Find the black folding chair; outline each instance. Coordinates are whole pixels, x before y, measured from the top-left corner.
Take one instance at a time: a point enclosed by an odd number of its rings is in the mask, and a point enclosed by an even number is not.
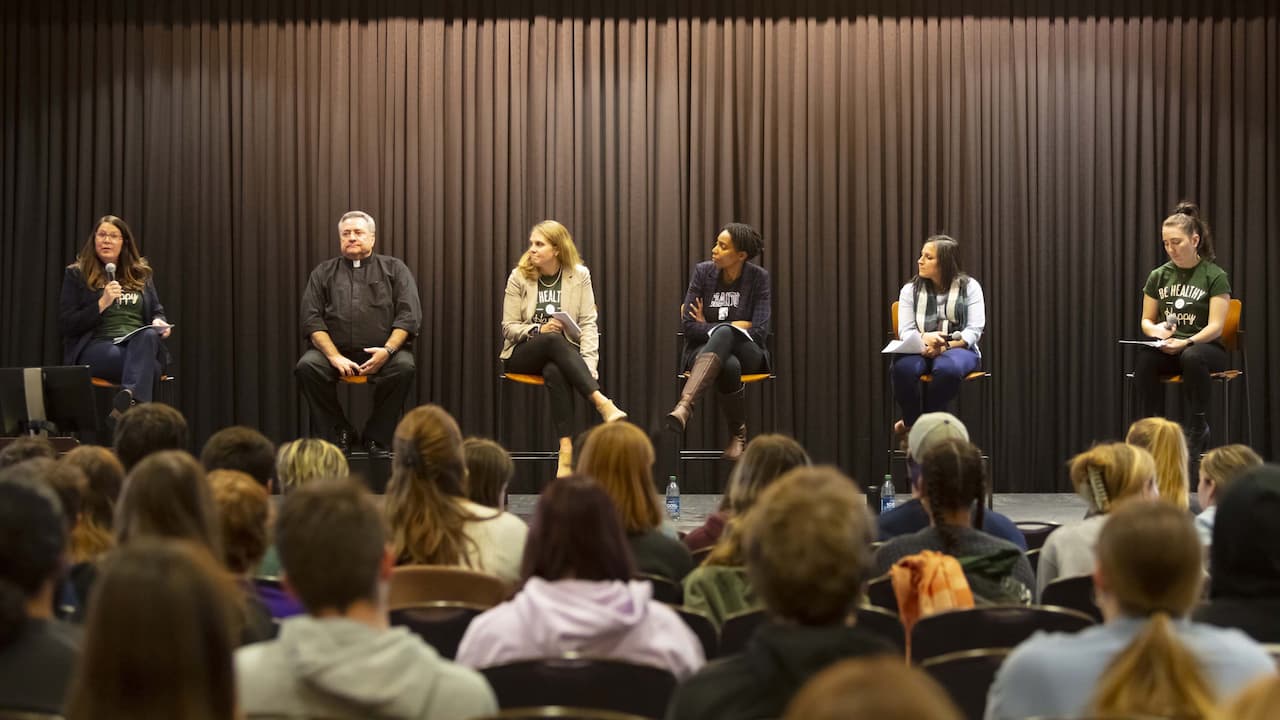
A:
[[[1094,618],[1096,622],[1103,622],[1101,611],[1095,603],[1093,595],[1094,591],[1092,575],[1081,575],[1079,576],[1060,578],[1049,583],[1042,592],[1040,599],[1041,605],[1072,609],[1086,614]]]
[[[566,655],[561,657],[518,662],[486,668],[480,670],[493,689],[501,708],[522,708],[554,705],[595,708],[633,714],[648,718],[663,718],[676,684],[676,678],[671,672],[659,668],[618,661]]]
[[[701,612],[678,606],[671,607],[681,618],[697,637],[704,651],[704,656],[709,660],[717,656],[719,649],[719,641],[717,629],[709,617]]]
[[[856,626],[873,633],[889,642],[905,654],[905,632],[900,620],[896,614],[877,606],[863,605],[856,608]]]
[[[456,657],[460,642],[471,621],[478,615],[486,610],[484,606],[467,603],[444,601],[433,601],[398,608],[390,611],[390,623],[394,626],[404,626],[418,635],[442,656],[452,660]]]
[[[897,614],[899,609],[896,596],[894,592],[890,575],[886,574],[870,581],[867,586],[867,602],[874,606],[883,608]]]
[[[1021,521],[1014,524],[1022,533],[1026,542],[1028,551],[1035,550],[1042,548],[1048,536],[1061,525],[1057,523],[1037,521]]]
[[[969,720],[982,720],[986,706],[988,691],[1000,666],[1009,652],[1008,648],[984,648],[957,652],[931,658],[921,663],[921,668],[943,687]]]
[[[920,618],[914,626],[911,635],[911,660],[915,662],[960,651],[984,648],[1003,648],[1012,649],[1038,631],[1065,632],[1076,632],[1095,623],[1092,617],[1076,610],[1052,607],[1000,606],[984,606],[974,608],[945,611]]]
[[[766,610],[752,610],[728,616],[721,628],[720,645],[719,652],[721,657],[742,652],[757,629],[767,621],[768,617]]]
[[[649,581],[653,590],[653,599],[658,601],[677,606],[683,604],[683,587],[670,579],[662,576],[646,573],[637,574],[635,579]]]

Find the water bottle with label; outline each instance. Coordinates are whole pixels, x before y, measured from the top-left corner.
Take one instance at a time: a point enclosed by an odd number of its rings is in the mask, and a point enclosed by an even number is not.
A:
[[[669,482],[666,491],[665,503],[668,516],[673,520],[680,520],[681,508],[680,490],[678,485],[676,476],[673,475],[669,477]]]
[[[886,474],[884,478],[884,482],[881,489],[880,498],[881,505],[880,510],[882,514],[896,508],[896,501],[895,490],[891,474]]]

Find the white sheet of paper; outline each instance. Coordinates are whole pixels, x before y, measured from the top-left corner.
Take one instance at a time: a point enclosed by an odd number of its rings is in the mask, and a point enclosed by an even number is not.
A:
[[[559,321],[564,327],[565,334],[567,338],[574,342],[579,342],[580,338],[581,330],[573,318],[563,311],[551,312],[551,317]]]
[[[1162,347],[1166,344],[1166,340],[1160,339],[1155,340],[1123,340],[1117,341],[1121,344],[1126,344],[1141,345],[1154,348],[1158,348]]]
[[[919,354],[923,352],[924,348],[923,342],[919,334],[915,334],[904,340],[894,340],[889,342],[882,351],[882,354]]]

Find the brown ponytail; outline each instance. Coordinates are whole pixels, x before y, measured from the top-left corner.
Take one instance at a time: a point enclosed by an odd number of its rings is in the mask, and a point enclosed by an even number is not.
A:
[[[1157,611],[1123,652],[1114,658],[1103,673],[1090,705],[1090,714],[1109,717],[1128,717],[1134,715],[1205,719],[1216,718],[1214,695],[1195,657],[1175,636],[1170,615]]]

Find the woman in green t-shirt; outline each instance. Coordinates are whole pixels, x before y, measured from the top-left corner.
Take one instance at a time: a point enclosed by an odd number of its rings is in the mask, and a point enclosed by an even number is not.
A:
[[[1145,284],[1141,324],[1144,335],[1164,341],[1158,348],[1139,347],[1135,367],[1140,406],[1144,416],[1164,416],[1160,375],[1182,375],[1183,427],[1192,453],[1202,449],[1210,433],[1205,413],[1210,391],[1210,374],[1226,368],[1227,354],[1220,340],[1227,313],[1231,289],[1226,272],[1216,264],[1209,227],[1194,203],[1183,201],[1162,224],[1163,245],[1170,260],[1151,272]]]

